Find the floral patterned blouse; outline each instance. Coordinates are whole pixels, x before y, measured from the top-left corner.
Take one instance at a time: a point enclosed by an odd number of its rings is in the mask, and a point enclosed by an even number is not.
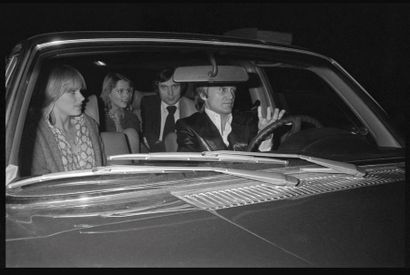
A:
[[[48,125],[53,133],[58,145],[61,155],[62,161],[65,171],[88,169],[92,168],[96,166],[95,161],[95,155],[90,136],[89,131],[85,124],[84,116],[83,114],[79,116],[71,118],[71,122],[74,126],[76,130],[76,134],[74,142],[75,145],[73,146],[69,143],[63,131],[60,129],[54,126],[47,120]]]

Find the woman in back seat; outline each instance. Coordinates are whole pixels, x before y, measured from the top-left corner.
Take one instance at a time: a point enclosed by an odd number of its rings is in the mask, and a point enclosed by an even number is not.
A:
[[[100,96],[103,101],[105,106],[104,111],[104,116],[102,120],[102,131],[117,132],[121,132],[126,135],[129,148],[131,153],[138,153],[140,146],[140,121],[137,116],[126,108],[130,102],[133,90],[133,82],[126,77],[118,73],[108,73],[104,79],[103,84],[102,92]]]

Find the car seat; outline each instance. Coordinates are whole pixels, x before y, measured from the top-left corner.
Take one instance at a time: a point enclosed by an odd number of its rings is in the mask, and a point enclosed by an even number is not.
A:
[[[100,136],[101,136],[104,148],[105,153],[107,157],[112,155],[123,154],[129,154],[130,152],[127,143],[126,139],[125,134],[117,132],[100,132]],[[96,121],[99,126],[100,124],[100,120],[98,103],[98,99],[96,95],[90,95],[87,99],[84,112]],[[122,164],[131,163],[128,161],[121,161]],[[116,162],[114,163],[118,164],[121,162]]]

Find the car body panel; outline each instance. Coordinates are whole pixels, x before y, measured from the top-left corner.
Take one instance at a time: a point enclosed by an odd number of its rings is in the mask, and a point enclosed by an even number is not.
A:
[[[280,199],[212,210],[203,210],[195,205],[189,205],[172,192],[176,188],[168,187],[163,190],[147,190],[142,197],[152,202],[153,207],[138,206],[143,200],[136,196],[125,197],[121,200],[113,199],[101,192],[102,203],[93,203],[89,200],[75,204],[60,199],[61,207],[54,203],[45,203],[47,196],[37,204],[24,202],[8,204],[6,223],[6,266],[227,266],[248,267],[265,266],[276,267],[303,266],[307,267],[328,266],[362,267],[371,266],[387,267],[404,265],[405,195],[405,185],[400,172],[396,180],[388,180],[384,177],[369,180],[370,187],[364,185],[336,192],[325,188],[326,193],[307,196],[284,196]],[[205,181],[196,187],[199,193],[209,190],[211,183]],[[227,182],[226,176],[216,176],[222,182]],[[367,171],[378,168],[372,165]],[[358,181],[355,177],[347,181]],[[288,187],[296,191],[298,187]],[[28,192],[24,197],[31,198]],[[400,164],[389,168],[404,166]],[[188,188],[192,189],[192,185],[186,184]]]
[[[214,213],[201,210],[178,213],[170,213],[121,218],[103,218],[99,217],[67,218],[33,217],[31,229],[41,232],[42,227],[59,226],[64,223],[78,227],[57,233],[39,238],[13,239],[6,241],[6,265],[10,267],[15,266],[105,266],[109,267],[122,266],[187,266],[264,267],[331,266],[358,267],[375,266],[384,267],[403,266],[405,245],[402,241],[404,237],[405,216],[404,211],[404,181],[381,185],[320,195],[294,200],[284,200],[219,210]],[[19,227],[24,232],[24,224],[16,225],[7,221],[7,230],[15,230]]]
[[[99,226],[95,228],[81,229],[44,238],[7,242],[7,266],[103,266],[112,267],[153,266],[157,267],[178,266],[269,266],[273,264],[288,266],[303,265],[302,261],[293,256],[286,253],[264,241],[204,211],[197,211],[190,213],[170,214],[157,217],[123,218],[113,224]],[[74,224],[85,223],[84,219],[70,219],[63,221]],[[45,220],[39,224],[45,226],[51,225],[49,221]],[[93,218],[86,221],[92,224]],[[107,229],[108,233],[104,233]]]
[[[404,202],[405,184],[403,182],[331,193],[327,195],[320,195],[298,200],[284,200],[268,206],[264,205],[254,205],[239,213],[232,209],[224,210],[223,216],[240,224],[249,230],[306,259],[314,266],[333,266],[356,267],[377,266],[381,267],[402,266],[404,262],[405,243],[403,244],[405,223]]]

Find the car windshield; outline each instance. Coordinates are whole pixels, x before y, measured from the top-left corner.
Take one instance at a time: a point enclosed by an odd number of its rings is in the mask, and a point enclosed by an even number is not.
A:
[[[296,155],[311,156],[344,162],[354,162],[395,156],[397,150],[379,137],[377,124],[372,121],[374,115],[360,97],[356,96],[357,89],[340,70],[332,66],[327,61],[297,54],[274,54],[265,50],[249,50],[225,47],[193,46],[151,46],[78,48],[41,55],[30,78],[27,93],[31,95],[24,124],[18,156],[18,172],[14,172],[12,180],[29,178],[44,175],[33,173],[33,150],[36,141],[32,137],[36,135],[39,123],[43,117],[46,98],[44,93],[51,70],[57,65],[68,65],[78,70],[84,78],[86,85],[80,90],[84,99],[81,111],[97,122],[103,145],[104,156],[108,158],[106,165],[125,165],[137,167],[149,166],[214,167],[235,169],[258,170],[304,164],[303,158],[291,157]],[[145,99],[158,97],[159,89],[181,89],[181,97],[192,102],[195,109],[190,113],[203,112],[204,106],[198,94],[198,88],[203,82],[196,81],[195,76],[190,75],[190,80],[183,80],[170,86],[159,86],[157,78],[159,72],[165,68],[189,68],[208,65],[211,70],[221,71],[223,66],[234,66],[246,72],[247,80],[221,82],[220,86],[234,86],[235,92],[232,113],[247,112],[257,117],[259,107],[265,117],[267,112],[267,107],[286,111],[282,119],[283,123],[276,125],[266,135],[271,137],[270,153],[280,154],[279,158],[266,163],[255,161],[249,161],[249,155],[239,153],[216,161],[201,159],[195,160],[192,156],[182,159],[174,158],[179,144],[156,151],[150,140],[149,131],[156,131],[147,126],[153,125],[159,129],[156,133],[159,137],[165,130],[159,128],[167,122],[155,118],[151,113],[155,106],[142,106]],[[131,145],[132,141],[126,136],[122,143],[114,135],[122,130],[114,127],[107,127],[107,120],[113,117],[104,101],[104,84],[108,73],[116,73],[125,77],[131,85],[113,89],[119,96],[128,95],[124,108],[129,113],[136,117],[139,123],[135,129],[140,136],[135,148]],[[139,179],[143,181],[159,182],[187,175],[187,171],[173,171],[171,175],[159,175],[155,172]],[[197,177],[218,173],[214,170],[202,171],[191,169],[188,177]],[[259,142],[252,149],[247,151],[259,151]],[[112,179],[113,175],[98,176]],[[185,118],[181,110],[179,119]],[[153,153],[163,153],[160,158]],[[115,175],[127,179],[127,175]]]

